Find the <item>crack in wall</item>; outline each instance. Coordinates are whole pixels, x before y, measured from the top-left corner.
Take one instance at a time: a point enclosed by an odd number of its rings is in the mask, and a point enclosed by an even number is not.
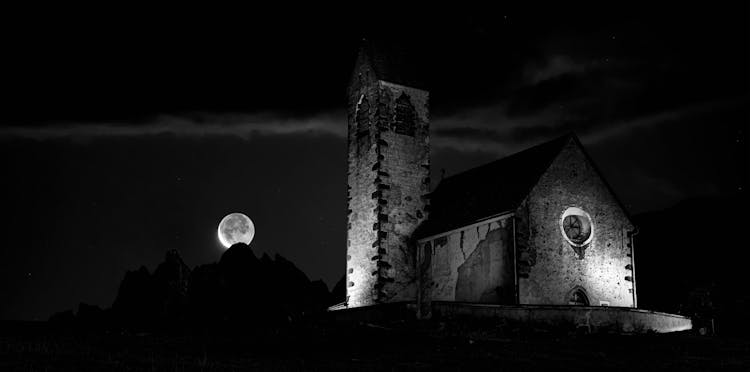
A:
[[[457,275],[454,290],[454,300],[487,303],[500,303],[509,304],[513,302],[514,294],[512,263],[509,250],[509,228],[498,224],[497,228],[488,230],[484,238],[480,238],[476,243],[472,252],[456,269]]]
[[[460,234],[460,239],[459,246],[463,256],[465,262],[466,258],[467,260],[466,254],[464,250],[464,231],[461,231]]]

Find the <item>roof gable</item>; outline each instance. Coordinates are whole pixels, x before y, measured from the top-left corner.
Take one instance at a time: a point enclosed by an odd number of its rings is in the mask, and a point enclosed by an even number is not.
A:
[[[584,147],[580,142],[577,136],[573,135],[572,138],[577,147],[581,152],[595,173],[617,205],[631,224],[633,220],[630,212],[626,209],[624,204],[619,198],[597,165],[593,160]]]
[[[444,179],[430,195],[430,218],[418,228],[415,237],[420,238],[451,230],[499,214],[516,209],[526,197],[542,175],[567,143],[574,140],[580,146],[572,133],[503,158]]]

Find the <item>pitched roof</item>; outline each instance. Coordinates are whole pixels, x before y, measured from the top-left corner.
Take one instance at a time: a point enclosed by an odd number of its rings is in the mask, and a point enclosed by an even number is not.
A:
[[[420,62],[415,52],[411,49],[401,44],[390,42],[376,41],[368,39],[363,39],[359,51],[358,61],[362,61],[362,63],[369,63],[376,75],[377,79],[393,83],[420,89],[426,89],[427,85],[425,82],[424,69],[419,68]]]
[[[430,210],[429,219],[419,227],[415,233],[416,238],[426,237],[471,224],[479,220],[508,211],[516,209],[562,149],[569,141],[575,138],[573,134],[566,135],[492,162],[443,179],[437,187],[430,195]]]

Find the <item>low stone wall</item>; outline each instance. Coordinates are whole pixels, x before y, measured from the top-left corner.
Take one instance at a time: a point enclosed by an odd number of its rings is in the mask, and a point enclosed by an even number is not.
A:
[[[416,318],[416,305],[412,302],[397,302],[390,303],[356,307],[350,308],[339,306],[329,308],[328,313],[332,320],[342,323],[379,322],[397,320],[410,320]]]
[[[449,319],[465,317],[472,318],[498,319],[507,322],[517,322],[535,326],[560,328],[569,327],[574,329],[584,327],[590,332],[599,332],[608,331],[624,333],[639,333],[651,331],[661,333],[683,331],[692,329],[692,322],[690,318],[678,315],[639,309],[619,307],[516,305],[508,306],[453,302],[445,302],[433,301],[432,306],[432,316],[438,319]]]
[[[605,332],[628,333],[639,333],[652,332],[663,333],[692,330],[692,322],[690,318],[680,315],[623,307],[519,305],[500,305],[439,301],[432,301],[432,317],[437,320],[484,319],[510,324],[516,323],[531,327],[574,330],[582,328],[590,333]],[[361,323],[416,319],[416,305],[412,302],[398,302],[386,304],[349,308],[333,307],[327,312],[333,320],[340,323]]]

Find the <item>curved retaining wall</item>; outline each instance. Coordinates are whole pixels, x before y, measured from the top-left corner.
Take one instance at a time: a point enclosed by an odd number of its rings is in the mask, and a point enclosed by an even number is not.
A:
[[[497,305],[451,302],[444,302],[432,301],[432,316],[441,319],[447,319],[461,317],[501,319],[505,321],[556,327],[562,326],[585,327],[591,332],[607,330],[624,333],[636,333],[652,331],[660,333],[683,331],[692,329],[692,322],[690,318],[678,315],[633,308],[617,307],[583,306],[506,305]]]
[[[412,302],[404,301],[406,302],[397,302],[355,307],[347,307],[339,305],[329,307],[328,312],[332,319],[340,323],[380,322],[392,320],[396,319],[401,320],[409,320],[416,319],[416,305]]]

